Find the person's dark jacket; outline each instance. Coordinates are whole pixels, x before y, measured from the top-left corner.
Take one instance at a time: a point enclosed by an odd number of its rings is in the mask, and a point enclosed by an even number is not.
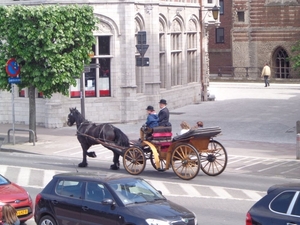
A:
[[[159,111],[158,118],[159,118],[158,122],[159,126],[171,126],[171,123],[169,121],[169,112],[168,108],[164,107],[166,108],[164,108]]]
[[[146,123],[147,127],[151,128],[159,126],[158,125],[158,116],[155,114],[149,114],[147,118],[147,119]]]

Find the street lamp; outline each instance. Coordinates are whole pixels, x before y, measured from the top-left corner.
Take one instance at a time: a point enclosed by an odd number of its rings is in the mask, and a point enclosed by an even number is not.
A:
[[[201,100],[203,101],[207,101],[207,95],[208,91],[207,88],[209,84],[209,65],[208,46],[208,26],[211,24],[215,24],[213,25],[219,26],[219,16],[220,8],[215,5],[213,8],[200,9],[201,27],[202,28],[200,46],[201,44],[201,62],[200,60],[201,66],[201,72],[200,76],[201,84]],[[205,11],[207,11],[205,15],[201,13]],[[206,17],[210,12],[210,18]]]
[[[214,20],[218,20],[219,12],[220,11],[218,7],[216,5],[211,9],[213,16]]]

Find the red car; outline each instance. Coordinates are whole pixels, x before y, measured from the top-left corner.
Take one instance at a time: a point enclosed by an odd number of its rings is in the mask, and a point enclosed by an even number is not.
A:
[[[13,206],[17,211],[17,214],[21,222],[24,222],[28,220],[33,217],[33,203],[31,198],[29,194],[25,189],[10,181],[1,175],[0,176],[0,224],[2,224],[2,206],[8,203],[9,204]]]

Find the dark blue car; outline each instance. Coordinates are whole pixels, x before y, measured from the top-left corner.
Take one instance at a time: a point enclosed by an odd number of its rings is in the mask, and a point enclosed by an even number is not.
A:
[[[68,173],[55,175],[46,187],[37,195],[36,200],[34,216],[35,222],[39,225],[63,225],[67,224],[78,225],[142,225],[197,225],[197,220],[195,214],[187,209],[166,199],[160,192],[154,188],[142,178],[116,175],[99,175],[84,173]]]
[[[271,186],[267,191],[267,195],[257,202],[252,207],[248,212],[246,218],[246,225],[295,225],[300,224],[300,183],[295,184],[292,183],[288,184],[284,184]]]

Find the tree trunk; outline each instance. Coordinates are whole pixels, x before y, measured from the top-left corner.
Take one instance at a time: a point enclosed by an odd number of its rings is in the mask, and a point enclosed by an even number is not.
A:
[[[28,89],[29,101],[29,129],[33,130],[35,134],[35,137],[33,136],[31,132],[29,134],[29,142],[33,142],[35,138],[35,141],[37,141],[36,123],[36,101],[35,92],[35,88],[34,86],[30,86]]]

